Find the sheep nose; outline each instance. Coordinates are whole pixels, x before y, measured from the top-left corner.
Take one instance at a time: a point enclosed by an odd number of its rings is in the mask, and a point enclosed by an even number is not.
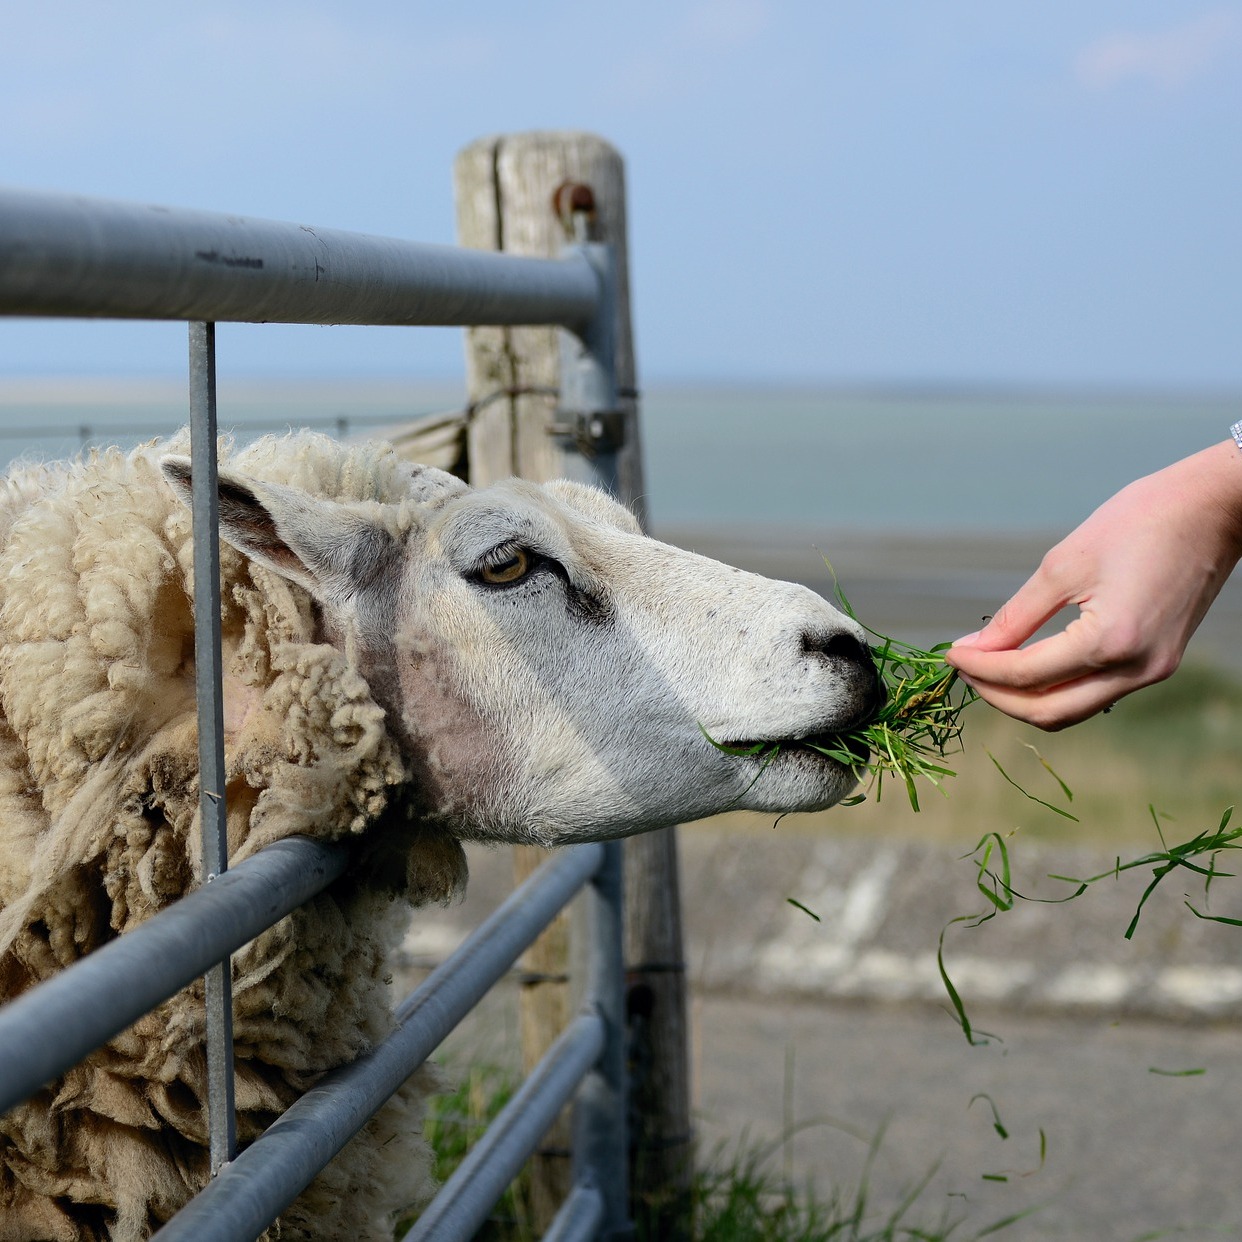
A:
[[[803,649],[806,654],[818,656],[826,662],[841,680],[853,709],[849,720],[839,727],[845,729],[863,727],[874,719],[887,700],[886,688],[867,646],[851,634],[839,632],[829,635],[806,633],[803,637]]]

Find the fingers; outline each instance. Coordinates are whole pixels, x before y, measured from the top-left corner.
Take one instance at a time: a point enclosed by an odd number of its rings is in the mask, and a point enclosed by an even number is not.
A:
[[[946,654],[946,661],[967,677],[989,685],[1027,692],[1041,692],[1080,678],[1098,669],[1101,662],[1095,658],[1074,628],[1080,622],[1073,622],[1066,630],[1024,648],[989,650],[978,645],[954,646]]]
[[[1107,626],[1090,608],[1061,631],[1022,648],[988,650],[977,643],[952,647],[945,658],[986,702],[1013,717],[1051,732],[1088,719],[1135,690],[1160,678],[1152,674],[1150,657],[1139,635],[1117,622]]]
[[[945,658],[985,701],[1010,715],[1044,729],[1058,729],[1090,717],[1126,695],[1169,677],[1178,666],[1186,642],[1169,643],[1163,629],[1159,640],[1123,623],[1106,624],[1088,611],[1060,632],[1019,650],[983,651],[969,645],[951,648]]]
[[[964,678],[985,702],[1010,716],[1046,731],[1056,731],[1078,723],[1105,710],[1126,695],[1148,683],[1140,678],[1137,683],[1133,675],[1113,671],[1097,673],[1051,690],[1028,690],[977,681],[969,676]]]
[[[1035,633],[1041,626],[1073,601],[1065,592],[1053,586],[1047,574],[1042,569],[1034,574],[997,612],[978,633],[957,642],[968,646],[971,650],[996,651],[1018,647]]]
[[[1024,648],[988,651],[974,645],[955,646],[945,657],[986,702],[1012,716],[1046,730],[1057,730],[1093,716],[1124,696],[1167,675],[1165,663],[1155,659],[1138,636],[1119,624],[1105,625],[1090,610],[1071,622],[1064,630]]]

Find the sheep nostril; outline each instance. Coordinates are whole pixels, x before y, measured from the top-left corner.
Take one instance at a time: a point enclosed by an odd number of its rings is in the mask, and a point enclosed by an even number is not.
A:
[[[853,635],[838,632],[829,636],[808,633],[803,635],[803,651],[809,655],[818,655],[835,667],[857,696],[858,724],[865,724],[873,720],[887,702],[887,689],[867,646]]]
[[[867,665],[871,665],[871,658],[865,647],[853,636],[846,634],[836,634],[830,638],[828,642],[823,648],[824,654],[837,658],[856,661]]]
[[[864,644],[851,634],[838,632],[830,635],[819,635],[805,632],[802,637],[802,647],[805,654],[823,656],[835,661],[840,661],[847,666],[856,666],[869,669],[874,667],[870,653]]]

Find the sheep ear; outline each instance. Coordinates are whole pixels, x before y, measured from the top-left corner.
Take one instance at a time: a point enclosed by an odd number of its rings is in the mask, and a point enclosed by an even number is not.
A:
[[[395,542],[389,532],[344,505],[314,497],[302,490],[259,481],[222,469],[218,479],[220,537],[253,560],[309,590],[319,600],[337,604],[371,584],[390,564]],[[189,457],[168,455],[161,460],[162,471],[183,503],[191,505],[192,468]]]

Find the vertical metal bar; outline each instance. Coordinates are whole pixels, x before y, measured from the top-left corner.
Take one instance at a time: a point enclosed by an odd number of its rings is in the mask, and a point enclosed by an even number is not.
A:
[[[194,561],[195,648],[200,777],[200,817],[204,876],[207,883],[227,870],[227,838],[222,681],[221,604],[219,543],[215,344],[215,323],[189,322],[189,373]],[[213,1177],[232,1157],[236,1149],[231,984],[230,962],[227,958],[205,975],[210,1156]]]
[[[594,1069],[584,1080],[578,1096],[574,1122],[575,1184],[598,1190],[604,1203],[599,1238],[603,1240],[633,1238],[633,1227],[629,1213],[627,1116],[628,1096],[625,1062],[625,1015],[623,949],[622,847],[619,841],[606,842],[603,862],[587,891],[592,934],[588,963],[588,1003],[603,1018],[606,1034],[604,1050]]]
[[[571,1192],[540,1242],[592,1242],[600,1236],[600,1228],[603,1218],[603,1197],[596,1188],[578,1184]]]
[[[558,416],[569,444],[579,451],[567,457],[566,476],[616,493],[617,489],[617,452],[623,437],[623,421],[619,406],[616,377],[616,354],[618,295],[615,247],[609,243],[581,241],[566,247],[562,255],[580,254],[588,261],[600,284],[600,296],[593,318],[573,330],[560,330],[560,396]]]

